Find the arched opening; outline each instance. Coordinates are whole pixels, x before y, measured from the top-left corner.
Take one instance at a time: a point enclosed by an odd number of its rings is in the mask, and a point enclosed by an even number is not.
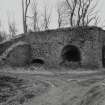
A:
[[[81,61],[81,57],[79,49],[75,46],[71,45],[68,45],[64,47],[62,51],[62,55],[63,61],[72,62],[80,62]]]
[[[27,44],[22,44],[24,45],[19,44],[21,45],[18,45],[12,48],[12,45],[9,49],[8,47],[8,51],[6,55],[6,64],[13,66],[25,66],[29,64],[30,63],[31,51],[30,53],[31,47],[31,46]]]
[[[105,46],[103,46],[102,49],[102,64],[105,69]]]
[[[44,61],[41,59],[32,59],[31,64],[36,66],[40,66],[44,64]]]

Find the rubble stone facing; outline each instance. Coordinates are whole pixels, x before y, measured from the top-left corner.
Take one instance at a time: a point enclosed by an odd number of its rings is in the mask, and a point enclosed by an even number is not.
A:
[[[12,66],[24,66],[30,63],[31,57],[31,50],[30,52],[31,49],[29,45],[27,44],[23,44],[25,45],[19,45],[17,46],[11,50],[9,52],[6,58],[6,63]]]
[[[16,48],[12,48],[14,49],[9,53],[9,57],[7,57],[7,59],[8,63],[12,64],[12,62],[14,66],[14,64],[21,65],[25,65],[28,61],[29,63],[29,59],[43,59],[45,63],[49,64],[50,65],[58,65],[62,64],[63,60],[62,53],[64,47],[70,45],[76,46],[79,49],[80,53],[81,60],[79,63],[82,65],[80,66],[85,66],[87,65],[100,67],[104,66],[102,65],[103,63],[102,58],[105,52],[102,52],[102,49],[105,44],[105,31],[100,28],[96,27],[76,27],[74,28],[67,28],[52,30],[37,32],[32,32],[22,36],[22,38],[20,37],[16,39],[12,40],[13,43],[10,47],[17,42],[21,41],[25,42],[30,46],[24,45],[20,46],[16,46]],[[2,45],[6,45],[5,44],[4,42],[0,47],[1,51],[0,52],[2,51]],[[11,41],[7,42],[5,43],[11,43]]]

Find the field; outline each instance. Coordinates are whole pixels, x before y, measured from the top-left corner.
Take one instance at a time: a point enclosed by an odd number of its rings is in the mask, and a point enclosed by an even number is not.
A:
[[[87,71],[82,69],[74,70],[62,70],[61,72],[58,70],[42,70],[42,68],[32,69],[31,67],[31,70],[23,68],[11,68],[7,67],[9,68],[2,68],[0,71],[0,105],[105,105],[105,73],[104,69],[100,70],[87,70]]]

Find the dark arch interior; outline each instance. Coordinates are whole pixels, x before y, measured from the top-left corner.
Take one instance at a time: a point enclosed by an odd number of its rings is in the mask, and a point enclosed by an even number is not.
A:
[[[40,59],[32,59],[31,64],[38,64],[43,65],[44,63],[44,61]]]
[[[105,67],[105,46],[103,46],[102,49],[102,62],[104,69]]]
[[[68,45],[64,47],[62,53],[62,57],[64,61],[67,61],[72,62],[70,61],[74,62],[77,62],[81,60],[80,52],[78,48],[76,46],[70,45]]]

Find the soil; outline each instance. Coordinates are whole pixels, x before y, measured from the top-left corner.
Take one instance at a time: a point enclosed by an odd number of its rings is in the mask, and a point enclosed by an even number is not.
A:
[[[21,72],[22,70],[20,69],[20,73],[18,68],[18,72],[14,71],[14,73],[12,69],[7,72],[7,71],[0,70],[0,105],[105,105],[105,74],[104,70],[98,71],[100,70],[94,71],[88,70],[87,72],[86,70],[78,71],[80,70],[76,71],[70,70],[69,72],[65,71],[61,72],[61,73],[57,71],[58,72],[49,72],[44,70],[39,72],[38,71],[33,71]]]

